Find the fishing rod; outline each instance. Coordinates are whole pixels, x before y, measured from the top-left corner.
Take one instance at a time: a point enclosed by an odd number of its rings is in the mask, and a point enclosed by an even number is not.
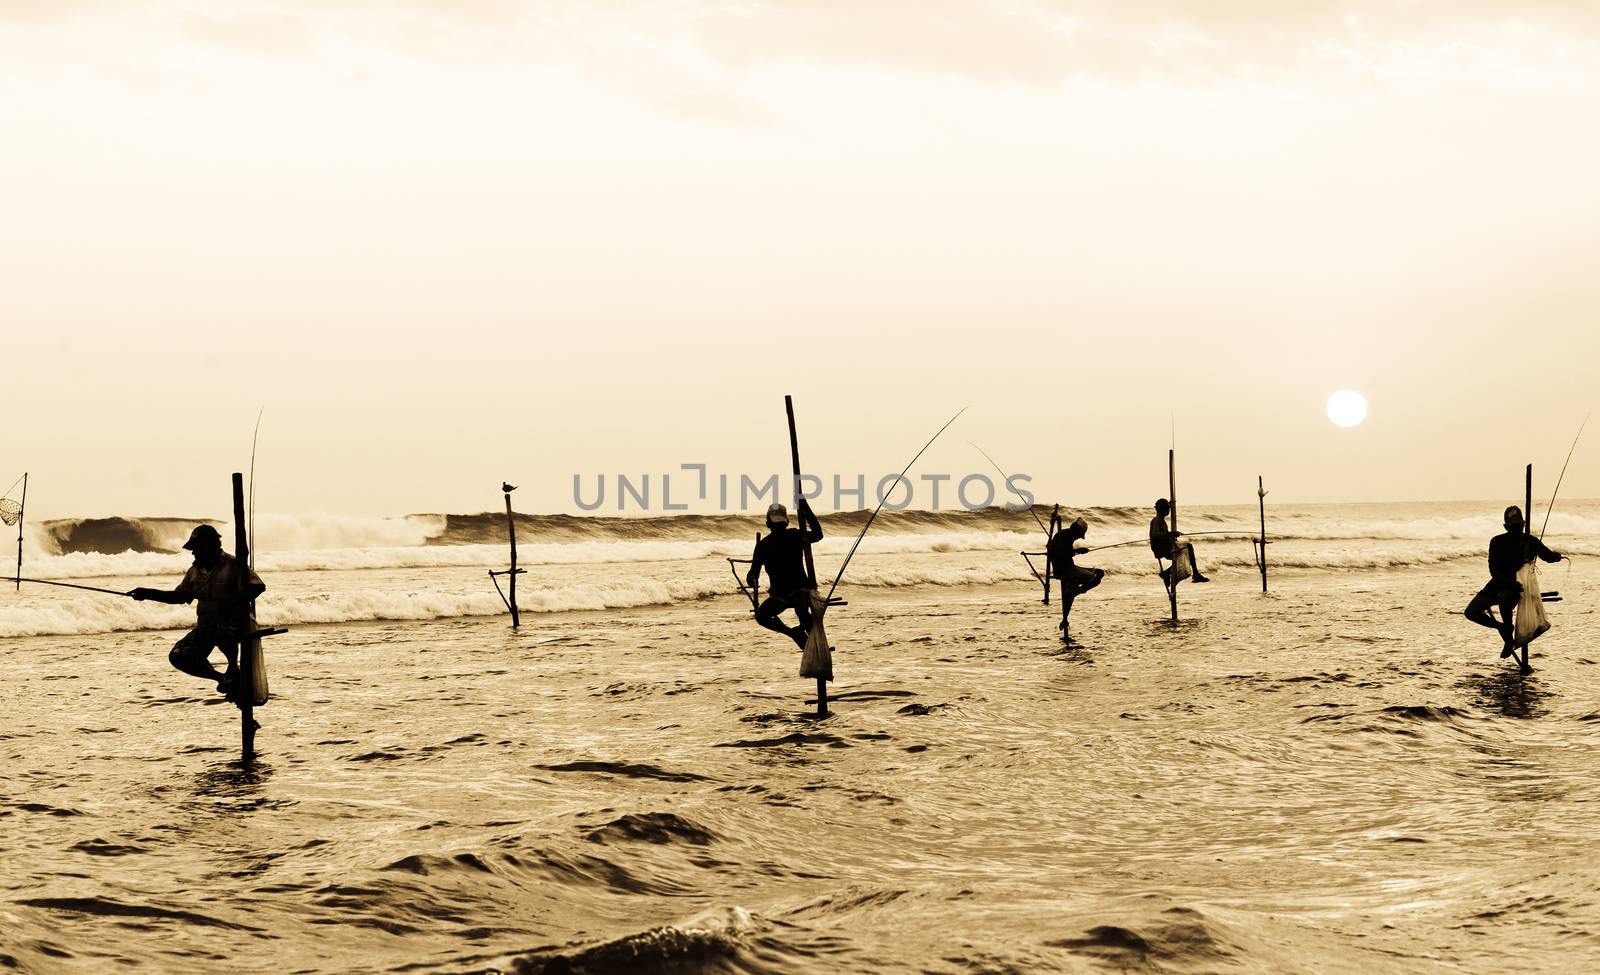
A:
[[[1186,537],[1193,536],[1225,535],[1234,535],[1253,538],[1257,537],[1256,533],[1243,529],[1239,530],[1221,530],[1194,532],[1184,532],[1180,534]],[[1148,542],[1148,538],[1137,538],[1131,540],[1089,548],[1083,551],[1090,552]]]
[[[28,473],[24,472],[11,486],[6,489],[5,496],[0,497],[0,523],[17,526],[17,553],[14,577],[16,590],[20,590],[23,555],[25,506],[28,483]],[[9,497],[10,493],[19,483],[22,487],[21,501],[14,501]]]
[[[38,579],[19,577],[17,581],[68,588],[128,597],[132,598],[132,592],[117,591],[104,588],[71,583]]]
[[[1026,503],[1030,500],[1012,486],[1010,476],[1006,474],[988,453],[973,442],[968,441],[969,445],[973,446],[978,452],[984,456],[1001,476],[1007,488],[1017,495],[1018,499]],[[1050,531],[1039,517],[1032,504],[1028,502],[1028,510],[1041,529],[1049,537]]]
[[[253,569],[256,548],[254,526],[255,504],[254,481],[255,464],[260,427],[264,411],[264,404],[258,412],[252,439],[249,474],[247,528],[247,537],[249,542],[248,563],[248,568]]]
[[[1586,415],[1570,448],[1560,473],[1543,521],[1539,538],[1541,544],[1563,478],[1588,419],[1590,415]],[[1528,518],[1531,522],[1531,512]]]
[[[968,407],[963,407],[944,424],[917,452],[896,478],[894,483],[884,495],[856,538],[841,566],[829,590],[827,598],[830,601],[848,565],[868,530],[886,502],[888,494],[897,485],[905,480],[905,475],[920,457]]]

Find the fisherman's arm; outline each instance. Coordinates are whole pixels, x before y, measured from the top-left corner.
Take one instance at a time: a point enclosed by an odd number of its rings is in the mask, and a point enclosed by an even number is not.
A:
[[[1535,546],[1535,555],[1544,561],[1551,563],[1559,562],[1563,557],[1558,553],[1550,549],[1540,540],[1536,538],[1532,540]]]
[[[189,603],[195,597],[181,589],[167,590],[139,587],[130,591],[129,595],[137,601],[150,601],[176,605]]]
[[[803,524],[808,525],[808,541],[814,543],[822,540],[824,536],[819,521],[803,496],[798,503],[798,508]]]
[[[761,547],[759,541],[753,550],[750,570],[746,577],[746,583],[750,588],[755,588],[759,580],[759,576],[762,565]]]

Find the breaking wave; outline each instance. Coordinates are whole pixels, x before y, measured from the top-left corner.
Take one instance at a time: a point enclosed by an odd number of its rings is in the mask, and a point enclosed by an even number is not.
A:
[[[503,514],[379,517],[261,515],[257,520],[257,569],[270,581],[261,616],[277,625],[434,619],[500,614],[505,608],[482,572],[506,567]],[[519,603],[527,613],[634,608],[730,595],[735,591],[724,559],[748,559],[758,526],[752,517],[691,515],[654,518],[551,516],[519,517],[519,564],[530,572],[519,585]],[[1446,505],[1324,505],[1269,509],[1270,562],[1274,570],[1352,572],[1398,570],[1483,560],[1487,539],[1499,530],[1495,505],[1454,503]],[[973,586],[1036,582],[1017,552],[1044,547],[1034,513],[992,509],[975,512],[884,512],[867,537],[845,583],[850,587]],[[197,521],[177,518],[62,519],[28,527],[23,575],[124,591],[138,585],[172,586],[191,563],[181,544]],[[0,637],[180,628],[192,624],[194,608],[161,606],[38,586],[0,599]],[[1084,509],[1094,550],[1079,561],[1117,576],[1147,575],[1154,567],[1144,536],[1149,512],[1138,507]],[[1193,508],[1183,512],[1183,524],[1197,544],[1201,566],[1255,571],[1251,508]],[[1570,555],[1600,555],[1600,503],[1574,502],[1556,512],[1549,529],[1552,546]],[[827,537],[815,547],[819,577],[830,581],[867,516],[865,511],[823,516]],[[0,553],[0,577],[16,572],[13,559]]]
[[[351,549],[505,546],[505,515],[487,511],[479,514],[417,514],[401,516],[295,515],[261,514],[256,522],[256,548],[263,552],[306,552]],[[1499,531],[1499,510],[1492,502],[1451,504],[1339,505],[1284,506],[1268,510],[1269,536],[1289,540],[1346,540],[1483,541]],[[750,540],[764,528],[758,516],[742,514],[625,517],[558,515],[517,515],[518,539],[524,546],[665,543],[711,544]],[[225,520],[127,516],[52,520],[29,530],[30,549],[40,555],[114,555],[128,553],[177,554],[193,525],[209,522],[231,539],[231,528]],[[993,508],[971,511],[882,511],[874,528],[874,535],[1038,536],[1051,508],[1036,505],[1032,512]],[[1259,533],[1258,512],[1251,505],[1184,508],[1183,527],[1191,532],[1231,530],[1243,535]],[[1062,508],[1063,519],[1084,516],[1097,536],[1142,532],[1153,513],[1145,507]],[[1550,518],[1552,536],[1600,536],[1600,502],[1567,502]],[[825,514],[821,520],[829,536],[854,536],[867,521],[867,510]]]

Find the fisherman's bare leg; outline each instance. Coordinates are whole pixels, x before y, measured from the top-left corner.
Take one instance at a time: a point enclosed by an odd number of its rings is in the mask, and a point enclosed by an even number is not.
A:
[[[177,642],[169,653],[169,661],[173,667],[184,673],[214,682],[219,691],[223,690],[224,675],[216,671],[208,661],[211,650],[223,644],[216,632],[208,627],[196,627]],[[230,665],[236,659],[237,647],[236,642],[233,646],[234,655],[230,657]]]
[[[1070,578],[1066,577],[1061,578],[1062,621],[1060,627],[1064,640],[1069,636],[1069,616],[1076,597],[1091,590],[1100,584],[1104,576],[1104,570],[1077,567]]]
[[[1500,616],[1504,623],[1502,632],[1505,642],[1501,655],[1502,658],[1514,656],[1518,645],[1515,634],[1514,619],[1515,610],[1521,595],[1519,591],[1515,596],[1505,597],[1498,605]],[[1525,662],[1519,662],[1523,673],[1531,673],[1531,668]],[[1526,660],[1528,651],[1523,643],[1523,656],[1522,661]]]
[[[756,613],[756,620],[762,627],[790,636],[790,628],[778,616],[789,607],[784,600],[775,596],[770,596],[761,603]]]
[[[798,596],[793,607],[799,624],[791,635],[803,650],[813,622],[809,592],[801,592]]]
[[[1069,618],[1074,601],[1079,591],[1078,587],[1065,578],[1061,578],[1059,582],[1061,591],[1060,600],[1062,611],[1062,618],[1058,627],[1061,631],[1063,640],[1069,639],[1070,625]]]
[[[240,643],[236,640],[228,639],[218,641],[218,648],[223,654],[226,660],[226,668],[221,685],[225,692],[231,693],[232,689],[237,682]]]
[[[763,601],[756,614],[757,621],[761,626],[787,636],[803,648],[811,619],[809,603],[805,598],[806,594],[802,592],[792,597],[770,596]],[[780,619],[780,615],[784,610],[794,608],[800,623],[799,627],[790,627]]]
[[[1185,547],[1187,548],[1192,570],[1192,581],[1195,583],[1205,583],[1210,581],[1208,577],[1204,576],[1199,567],[1194,547],[1192,543],[1185,543]]]
[[[1491,581],[1469,603],[1463,613],[1464,617],[1474,623],[1497,631],[1505,641],[1501,657],[1511,656],[1514,642],[1514,632],[1512,626],[1513,613],[1519,593],[1511,595],[1511,591]],[[1488,609],[1497,605],[1501,608],[1502,618],[1497,621]]]

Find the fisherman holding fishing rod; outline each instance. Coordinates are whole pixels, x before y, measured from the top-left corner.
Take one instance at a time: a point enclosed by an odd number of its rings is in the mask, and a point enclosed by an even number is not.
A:
[[[1469,621],[1498,631],[1504,640],[1501,658],[1510,657],[1516,649],[1516,636],[1513,626],[1513,613],[1522,595],[1523,586],[1517,579],[1519,569],[1536,558],[1552,563],[1560,561],[1562,556],[1545,546],[1543,542],[1525,529],[1523,513],[1517,505],[1505,508],[1504,517],[1505,532],[1491,539],[1488,551],[1488,563],[1492,578],[1468,604],[1463,614]],[[1498,621],[1488,612],[1491,605],[1499,608],[1501,617]]]
[[[1060,581],[1061,593],[1062,619],[1059,626],[1063,641],[1070,641],[1069,617],[1076,596],[1087,592],[1100,584],[1104,576],[1103,569],[1076,566],[1075,556],[1088,550],[1077,548],[1076,544],[1086,536],[1087,522],[1079,516],[1069,526],[1053,535],[1047,546],[1047,578],[1052,573]]]
[[[769,534],[757,541],[746,578],[747,585],[753,589],[758,585],[760,571],[764,567],[768,574],[770,595],[760,605],[755,614],[757,622],[763,627],[786,635],[803,649],[812,624],[811,598],[813,589],[805,567],[806,546],[824,538],[821,525],[802,496],[797,505],[802,528],[789,527],[787,510],[782,503],[769,505],[766,522]],[[799,625],[791,628],[778,617],[787,609],[794,609]]]
[[[267,588],[251,568],[240,566],[233,557],[223,551],[221,536],[212,525],[202,524],[194,528],[183,548],[193,553],[193,564],[174,590],[135,588],[127,594],[136,600],[178,604],[197,602],[197,623],[169,652],[169,662],[184,673],[215,682],[218,691],[231,697],[238,674],[238,652],[241,639],[249,633],[249,604]],[[219,674],[209,662],[212,649],[222,650],[227,662],[226,672]],[[247,583],[242,588],[237,574],[243,570]]]
[[[1189,577],[1196,583],[1205,583],[1211,581],[1200,572],[1192,543],[1181,540],[1182,536],[1169,528],[1166,520],[1171,509],[1171,505],[1167,498],[1159,498],[1155,504],[1155,515],[1152,519],[1149,530],[1149,542],[1154,555],[1159,559],[1167,559],[1172,565],[1161,570],[1161,578],[1169,590],[1184,578]],[[1180,555],[1186,555],[1193,576],[1185,576],[1177,572]]]

